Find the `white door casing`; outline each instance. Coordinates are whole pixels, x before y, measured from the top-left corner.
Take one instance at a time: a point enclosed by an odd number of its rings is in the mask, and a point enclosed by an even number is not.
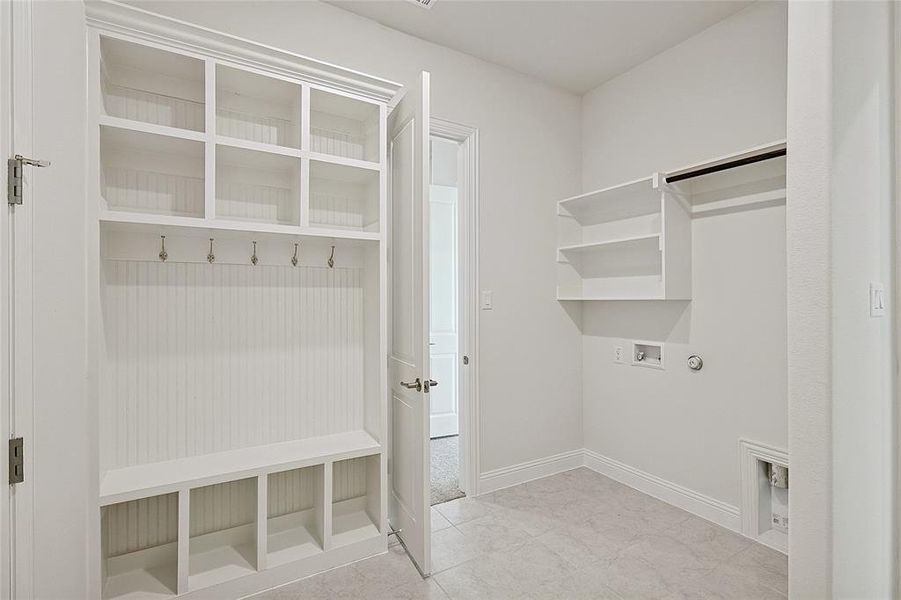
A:
[[[428,401],[430,308],[429,267],[429,74],[423,71],[417,86],[407,92],[391,113],[388,125],[390,176],[390,304],[389,373],[390,473],[389,521],[424,576],[430,574],[429,445],[429,405]]]
[[[457,188],[453,186],[432,184],[430,188],[430,217],[431,333],[430,360],[432,378],[441,384],[430,390],[430,438],[457,435],[459,432],[459,402],[458,371],[459,367],[458,322],[458,261],[457,257],[458,223],[457,213],[458,209]]]

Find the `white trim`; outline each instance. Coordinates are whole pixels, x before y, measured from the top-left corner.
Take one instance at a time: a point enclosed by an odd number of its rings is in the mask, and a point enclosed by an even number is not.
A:
[[[483,493],[480,476],[481,470],[480,464],[479,337],[478,283],[479,279],[479,132],[477,128],[432,116],[430,123],[430,135],[454,141],[460,144],[461,159],[460,180],[461,197],[459,226],[461,235],[459,264],[463,275],[460,279],[461,311],[459,338],[461,354],[469,357],[469,365],[460,369],[460,396],[459,400],[461,456],[460,467],[460,487],[463,492],[472,496]]]
[[[584,450],[580,449],[566,452],[486,472],[480,475],[478,488],[480,494],[488,493],[552,475],[578,468],[584,465]]]
[[[760,490],[758,472],[758,461],[789,467],[789,457],[787,451],[768,445],[744,439],[739,439],[739,450],[741,481],[741,533],[746,536],[783,553],[787,553],[788,535],[771,529],[760,531],[759,520],[759,506]]]
[[[612,459],[590,450],[584,449],[584,463],[586,467],[651,496],[736,532],[741,532],[741,522],[738,508],[731,505]]]
[[[34,442],[33,383],[33,358],[34,200],[37,187],[34,179],[26,176],[24,188],[24,204],[12,209],[5,207],[2,220],[3,254],[3,339],[8,340],[4,349],[4,403],[2,417],[5,438],[20,437],[25,438],[25,482],[12,487],[8,486],[4,497],[3,554],[4,598],[32,598],[34,593],[33,555],[34,551],[34,485],[33,452],[28,445]],[[5,65],[4,95],[4,159],[15,154],[33,156],[34,142],[33,59],[34,0],[5,3],[1,38],[8,41],[8,61]],[[4,443],[2,464],[6,464],[7,447]],[[5,179],[6,167],[4,160],[3,171]]]
[[[300,76],[312,83],[322,85],[381,102],[389,102],[403,86],[394,82],[224,33],[112,1],[98,0],[85,3],[87,24],[108,34],[140,40],[146,43],[177,49],[187,53],[227,60],[237,65],[262,71],[272,75],[291,77]]]

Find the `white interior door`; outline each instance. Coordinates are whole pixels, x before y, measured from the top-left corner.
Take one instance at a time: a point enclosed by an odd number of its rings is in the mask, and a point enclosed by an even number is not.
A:
[[[430,272],[431,304],[430,361],[432,378],[440,382],[439,386],[430,389],[430,438],[436,438],[459,434],[458,365],[458,312],[457,241],[458,237],[457,220],[457,188],[453,186],[432,184],[430,188]]]
[[[429,410],[430,366],[429,362],[430,300],[429,275],[429,74],[423,71],[417,86],[409,90],[391,113],[388,125],[391,197],[391,240],[390,249],[391,295],[391,329],[389,353],[390,417],[391,428],[389,520],[423,575],[430,573]]]

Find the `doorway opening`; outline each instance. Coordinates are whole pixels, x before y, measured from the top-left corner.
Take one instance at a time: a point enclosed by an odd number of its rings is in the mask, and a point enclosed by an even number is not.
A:
[[[477,132],[472,128],[433,118],[430,139],[430,187],[429,191],[430,253],[430,377],[439,383],[430,389],[430,505],[435,505],[476,493],[477,453],[475,366],[475,291],[477,272],[477,220],[476,156]]]
[[[431,304],[430,327],[430,374],[440,384],[430,390],[430,395],[431,505],[439,504],[465,496],[460,486],[459,436],[460,430],[459,387],[461,356],[459,342],[459,212],[459,183],[458,174],[460,147],[458,142],[434,136],[430,139],[431,171],[429,196],[430,212],[430,290]]]

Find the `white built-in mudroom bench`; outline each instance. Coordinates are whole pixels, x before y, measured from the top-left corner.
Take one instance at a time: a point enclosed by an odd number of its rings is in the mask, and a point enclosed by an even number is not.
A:
[[[387,544],[386,291],[386,106],[401,88],[391,82],[115,4],[88,5],[89,89],[89,253],[92,396],[96,398],[103,597],[236,597],[385,551]]]

